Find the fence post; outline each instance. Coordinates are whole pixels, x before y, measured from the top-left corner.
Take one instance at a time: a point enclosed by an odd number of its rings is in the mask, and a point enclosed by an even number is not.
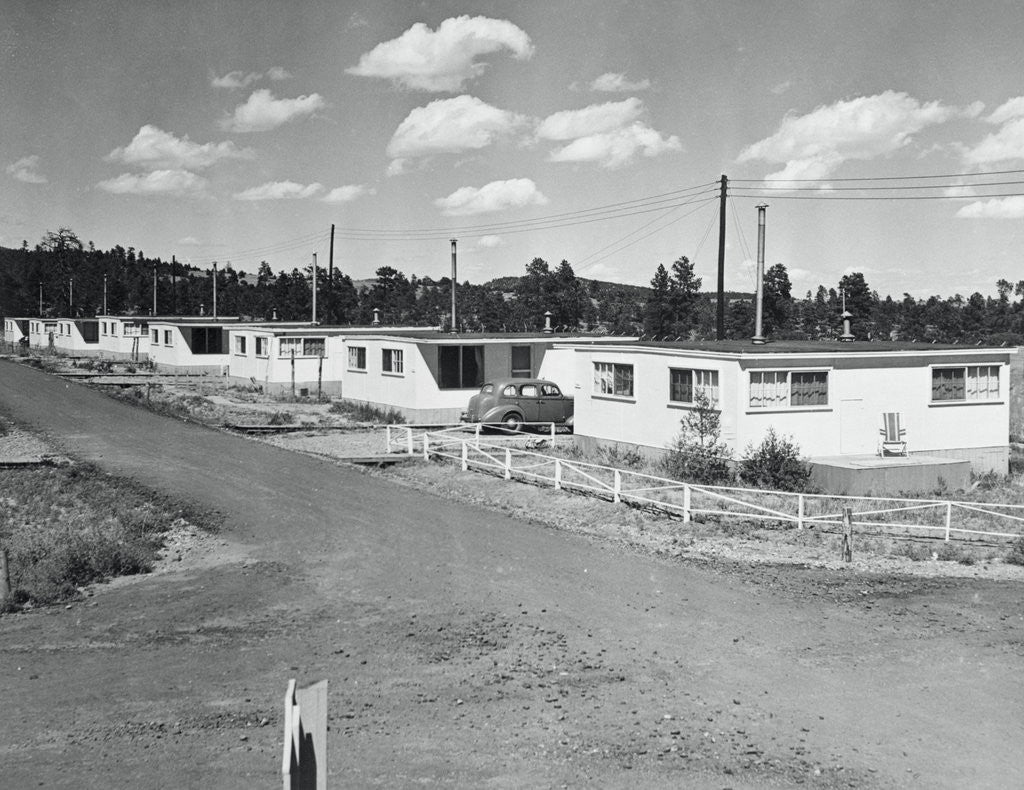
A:
[[[946,502],[945,534],[944,541],[948,543],[950,540],[950,535],[952,515],[952,502]]]
[[[481,423],[477,423],[475,426],[475,443],[474,447],[478,452],[480,448],[480,444]]]
[[[683,488],[683,522],[688,523],[692,520],[691,512],[691,488],[688,483],[684,483]]]
[[[423,457],[425,460],[429,460],[429,435],[427,431],[424,431],[422,438],[423,448]]]
[[[617,503],[621,502],[621,471],[615,468],[613,476],[613,502]]]
[[[550,425],[550,435],[552,447],[554,447],[555,443],[556,431],[556,426],[553,421]]]
[[[8,555],[7,550],[0,548],[0,607],[7,601],[11,594],[9,574]]]
[[[560,459],[556,458],[554,462],[554,488],[559,491],[561,488],[562,468]]]
[[[407,434],[407,452],[410,456],[414,454],[414,440],[413,431],[411,427],[406,428]]]
[[[504,478],[507,480],[511,480],[511,452],[507,447],[505,451]]]
[[[852,511],[850,507],[845,507],[843,511],[843,529],[844,527],[842,546],[842,558],[844,562],[852,562],[852,544],[853,536]]]
[[[804,526],[805,503],[804,496],[801,492],[798,496],[798,504],[797,525],[798,529],[802,530]]]
[[[391,425],[385,426],[386,442],[385,453],[390,452],[391,448],[392,433],[391,432]]]
[[[468,470],[468,444],[464,439],[461,443],[461,467],[464,472]]]

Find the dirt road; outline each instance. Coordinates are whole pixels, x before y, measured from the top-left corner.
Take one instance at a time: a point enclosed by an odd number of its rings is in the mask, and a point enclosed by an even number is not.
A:
[[[212,556],[174,572],[115,583],[72,606],[0,618],[0,786],[269,788],[278,784],[282,694],[287,678],[330,681],[330,768],[333,787],[440,785],[468,787],[1024,787],[1024,683],[1024,625],[1019,584],[970,581],[891,580],[794,569],[723,571],[664,561],[418,493],[373,475],[144,412],[22,366],[0,361],[0,410],[45,430],[64,451],[221,512],[226,526]]]

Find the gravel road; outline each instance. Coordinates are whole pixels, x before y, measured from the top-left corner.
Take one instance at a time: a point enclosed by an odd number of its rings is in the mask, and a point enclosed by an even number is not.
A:
[[[459,786],[464,787],[1024,787],[1019,748],[1024,739],[1024,632],[1020,584],[982,580],[903,580],[783,567],[744,574],[647,555],[389,484],[389,479],[146,412],[16,364],[0,362],[0,410],[43,431],[56,450],[221,512],[225,527],[207,551],[187,556],[168,572],[119,581],[68,607],[0,617],[0,774],[6,787],[249,787],[278,785],[281,702],[287,678],[330,681],[330,781],[337,787]]]

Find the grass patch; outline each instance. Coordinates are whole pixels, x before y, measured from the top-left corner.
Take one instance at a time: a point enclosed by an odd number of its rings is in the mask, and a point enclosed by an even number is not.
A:
[[[213,525],[207,516],[158,496],[128,480],[112,477],[88,465],[62,468],[9,469],[0,479],[0,543],[8,552],[13,606],[50,604],[76,597],[80,586],[118,576],[150,571],[166,532],[180,519],[209,529]]]
[[[328,409],[330,413],[343,415],[356,422],[367,422],[381,424],[403,424],[407,421],[400,412],[392,408],[385,409],[362,402],[342,400],[333,401]]]

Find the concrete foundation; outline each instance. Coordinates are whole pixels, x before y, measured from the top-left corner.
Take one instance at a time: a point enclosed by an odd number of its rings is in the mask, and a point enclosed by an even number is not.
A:
[[[880,457],[876,455],[847,455],[845,456],[819,457],[809,459],[812,472],[810,480],[812,485],[827,493],[853,495],[918,495],[969,488],[972,464],[969,460],[920,455]]]

